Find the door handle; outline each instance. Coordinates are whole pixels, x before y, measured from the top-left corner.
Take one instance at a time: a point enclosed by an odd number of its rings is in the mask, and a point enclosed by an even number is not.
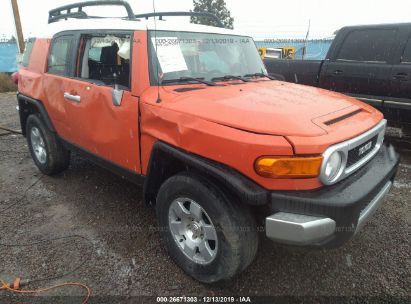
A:
[[[332,73],[335,75],[342,75],[344,72],[341,70],[336,70]]]
[[[70,100],[75,102],[80,103],[81,99],[81,97],[77,95],[71,95],[70,93],[66,92],[64,92],[64,98],[68,100]]]
[[[409,79],[409,75],[406,73],[399,73],[395,75],[394,74],[393,79],[398,80],[407,80]]]

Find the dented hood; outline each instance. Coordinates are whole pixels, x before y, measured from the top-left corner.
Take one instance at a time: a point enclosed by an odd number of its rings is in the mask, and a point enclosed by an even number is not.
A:
[[[201,85],[164,87],[166,98],[162,97],[161,107],[185,113],[226,126],[238,129],[261,134],[292,136],[320,136],[326,134],[330,131],[322,125],[321,117],[329,117],[333,113],[344,112],[344,109],[354,108],[367,110],[368,106],[350,97],[317,88],[276,81],[262,81],[246,83],[231,83],[223,87],[205,87]],[[175,89],[184,87],[184,91],[178,93]]]

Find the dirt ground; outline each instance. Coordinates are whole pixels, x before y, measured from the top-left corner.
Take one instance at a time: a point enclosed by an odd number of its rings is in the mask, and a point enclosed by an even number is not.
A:
[[[197,282],[186,275],[176,266],[162,248],[156,229],[156,219],[153,211],[143,205],[141,187],[133,185],[85,160],[73,155],[70,169],[58,176],[50,177],[41,175],[30,157],[25,139],[20,135],[0,131],[0,252],[0,279],[11,281],[16,277],[33,280],[30,288],[43,287],[65,282],[81,282],[88,285],[96,296],[129,299],[135,296],[217,296],[221,295],[276,296],[380,296],[411,297],[411,145],[396,140],[395,144],[401,153],[402,160],[394,187],[382,207],[356,238],[341,248],[329,251],[313,251],[283,247],[263,240],[256,260],[244,273],[227,283],[209,286]],[[19,126],[15,94],[0,94],[0,126],[18,130]],[[53,295],[83,296],[84,290],[73,287],[67,287],[47,293]],[[0,301],[5,303],[1,298],[9,293],[0,290]],[[6,298],[11,302],[20,298]]]

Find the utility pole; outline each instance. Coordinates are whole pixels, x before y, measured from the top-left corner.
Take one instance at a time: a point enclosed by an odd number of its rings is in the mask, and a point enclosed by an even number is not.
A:
[[[11,0],[11,4],[14,17],[15,26],[17,37],[16,36],[19,51],[21,55],[24,52],[25,46],[24,40],[21,23],[20,17],[17,0]]]

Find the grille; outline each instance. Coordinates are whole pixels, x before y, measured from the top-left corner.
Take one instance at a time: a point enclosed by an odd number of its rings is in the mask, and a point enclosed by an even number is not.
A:
[[[368,141],[348,151],[347,165],[347,169],[348,168],[355,164],[365,157],[370,153],[371,153],[376,146],[378,139],[378,135],[377,135]]]

